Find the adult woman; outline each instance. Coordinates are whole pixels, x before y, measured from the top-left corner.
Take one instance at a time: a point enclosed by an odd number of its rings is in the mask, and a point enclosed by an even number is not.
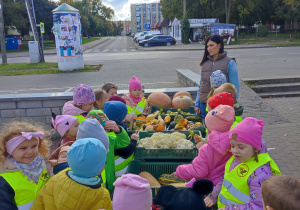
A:
[[[197,93],[197,97],[195,105],[195,111],[205,117],[206,115],[206,106],[208,93],[209,93],[211,88],[210,85],[210,77],[213,72],[217,70],[221,70],[226,77],[228,82],[234,84],[237,90],[237,96],[236,100],[238,99],[239,93],[239,86],[238,71],[235,59],[228,57],[226,51],[224,51],[224,45],[222,37],[219,35],[212,35],[206,38],[205,45],[205,51],[202,60],[200,64],[201,68],[201,78],[199,88]]]

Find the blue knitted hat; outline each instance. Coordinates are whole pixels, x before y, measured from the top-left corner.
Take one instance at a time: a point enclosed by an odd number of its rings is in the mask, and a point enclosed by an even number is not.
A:
[[[219,87],[223,84],[227,82],[226,76],[220,71],[222,70],[217,70],[213,72],[210,77],[211,88],[215,87]]]
[[[128,110],[125,104],[119,101],[109,101],[105,103],[104,104],[104,112],[110,120],[112,120],[116,122],[117,124],[122,122],[125,118],[127,114]]]
[[[80,139],[74,142],[67,153],[67,161],[69,165],[73,172],[73,174],[79,177],[88,178],[96,176],[101,172],[105,165],[107,152],[103,144],[99,140],[92,138],[83,138],[85,139]]]

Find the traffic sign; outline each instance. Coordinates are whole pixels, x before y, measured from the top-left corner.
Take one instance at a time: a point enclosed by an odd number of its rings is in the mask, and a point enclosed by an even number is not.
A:
[[[42,22],[40,22],[40,31],[41,33],[45,33],[44,23]]]

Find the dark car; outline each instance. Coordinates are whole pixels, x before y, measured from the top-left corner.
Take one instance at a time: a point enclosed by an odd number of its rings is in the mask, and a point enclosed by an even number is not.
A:
[[[177,44],[176,43],[176,41],[172,36],[164,35],[157,35],[147,40],[143,40],[139,42],[139,45],[142,46],[146,47],[151,46],[160,46],[164,45],[168,46]]]

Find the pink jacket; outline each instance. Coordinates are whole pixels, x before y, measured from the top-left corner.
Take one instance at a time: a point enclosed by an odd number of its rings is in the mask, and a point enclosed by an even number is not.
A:
[[[232,154],[228,151],[230,147],[230,143],[228,139],[228,132],[222,133],[216,132],[218,131],[214,131],[208,135],[207,140],[207,144],[203,145],[199,150],[198,156],[195,158],[191,164],[183,165],[178,166],[176,170],[176,176],[181,179],[190,180],[193,178],[198,179],[208,179],[212,181],[216,185],[219,181],[219,180],[223,178],[226,163],[230,158]]]
[[[74,106],[74,102],[73,101],[69,101],[65,103],[63,107],[63,113],[61,114],[65,115],[69,115],[74,116],[79,115],[83,113],[88,112],[86,111],[81,109]]]
[[[130,94],[126,94],[128,95],[124,95],[123,97],[125,100],[126,101],[126,105],[127,105],[133,108],[138,104],[134,102],[130,96]],[[147,102],[143,112],[142,111],[141,115],[147,115],[148,113],[148,108],[149,108],[147,104]],[[131,119],[133,115],[129,114],[127,114],[125,118],[125,122],[130,122]],[[134,119],[136,116],[135,114]]]

